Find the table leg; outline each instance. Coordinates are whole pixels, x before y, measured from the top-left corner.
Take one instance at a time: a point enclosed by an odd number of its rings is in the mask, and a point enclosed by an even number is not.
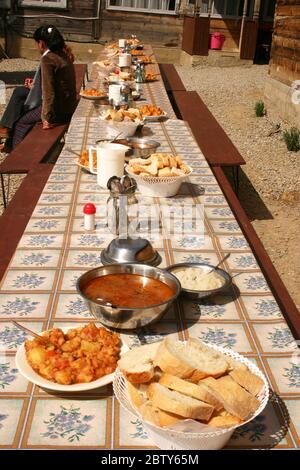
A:
[[[7,205],[5,191],[4,181],[4,177],[2,173],[1,174],[1,181],[2,195],[4,208],[6,209]]]

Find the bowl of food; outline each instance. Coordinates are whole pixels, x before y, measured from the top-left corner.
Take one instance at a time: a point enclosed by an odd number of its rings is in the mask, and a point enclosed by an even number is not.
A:
[[[180,284],[176,277],[164,270],[143,264],[134,264],[122,263],[103,266],[84,273],[77,281],[77,290],[85,301],[91,313],[104,325],[118,329],[132,329],[139,328],[159,320],[178,296],[180,292]]]
[[[183,162],[180,156],[175,156],[170,154],[160,153],[155,153],[146,159],[142,158],[134,158],[130,160],[128,165],[125,166],[126,171],[130,176],[134,177],[143,196],[152,197],[174,197],[178,192],[181,185],[192,172],[192,169]]]
[[[79,95],[85,99],[92,100],[94,100],[92,101],[104,99],[108,97],[108,93],[107,92],[103,90],[98,90],[93,88],[91,89],[82,90]]]
[[[109,139],[117,136],[122,139],[133,136],[139,126],[143,125],[143,121],[142,117],[140,113],[137,109],[133,108],[129,108],[128,110],[121,109],[119,110],[109,109],[100,114],[99,118],[106,122],[106,132]]]
[[[177,278],[181,284],[182,291],[182,295],[194,300],[214,295],[228,288],[231,284],[232,278],[228,272],[220,268],[215,268],[214,266],[204,263],[194,263],[179,263],[167,267],[168,272],[172,273]]]
[[[16,355],[16,365],[21,374],[29,381],[45,389],[60,392],[80,392],[98,388],[112,382],[114,372],[117,366],[117,362],[121,354],[128,350],[127,346],[123,345],[118,334],[109,331],[102,327],[97,327],[93,322],[83,327],[71,328],[54,328],[41,333],[42,340],[36,339],[28,340],[18,348]]]
[[[141,115],[145,122],[154,122],[159,121],[165,118],[167,118],[167,113],[164,111],[159,107],[155,105],[147,104],[144,105],[138,108],[139,111]]]
[[[258,367],[248,359],[229,349],[202,342],[195,338],[190,338],[186,341],[180,341],[173,335],[168,335],[162,342],[148,344],[130,350],[119,360],[113,383],[114,393],[121,405],[136,418],[140,420],[155,445],[164,450],[174,449],[183,450],[217,450],[225,446],[235,430],[256,418],[266,407],[269,397],[268,381]]]
[[[144,138],[140,138],[130,137],[121,141],[131,149],[126,153],[126,160],[128,161],[132,158],[147,158],[156,151],[156,149],[160,146],[159,142],[150,139]]]

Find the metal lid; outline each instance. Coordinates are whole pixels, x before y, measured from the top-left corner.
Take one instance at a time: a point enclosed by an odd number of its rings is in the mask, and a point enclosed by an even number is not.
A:
[[[158,266],[162,260],[159,254],[152,246],[150,242],[146,239],[141,238],[135,239],[128,238],[126,239],[121,239],[117,238],[111,241],[106,249],[101,252],[101,261],[104,265],[116,263],[139,263],[154,266]]]

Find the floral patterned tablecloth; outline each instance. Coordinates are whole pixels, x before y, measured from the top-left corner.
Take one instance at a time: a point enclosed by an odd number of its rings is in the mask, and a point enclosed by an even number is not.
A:
[[[144,449],[154,447],[141,422],[124,411],[113,396],[111,385],[80,395],[53,395],[26,381],[18,372],[15,365],[15,351],[26,340],[26,334],[14,327],[9,320],[15,319],[37,332],[53,326],[74,327],[93,321],[83,301],[76,292],[75,281],[81,273],[100,264],[100,253],[112,237],[106,226],[106,204],[108,193],[96,186],[96,177],[82,171],[74,162],[74,156],[67,148],[78,151],[105,135],[97,117],[80,116],[76,113],[66,139],[66,144],[52,172],[0,285],[0,447],[9,448],[91,449],[114,448]],[[199,149],[187,124],[183,121],[171,119],[163,123],[152,123],[146,127],[146,132],[161,142],[161,150],[181,154],[194,171],[188,184],[182,185],[180,193],[173,199],[151,199],[139,195],[139,202],[155,212],[162,225],[151,240],[162,256],[162,267],[175,262],[188,261],[207,261],[216,264],[228,251],[232,254],[226,262],[226,268],[234,277],[234,287],[223,295],[197,302],[180,299],[163,318],[160,322],[136,333],[122,335],[123,340],[133,347],[145,342],[155,341],[170,333],[184,338],[190,335],[239,352],[255,362],[267,377],[272,391],[269,403],[265,411],[253,421],[237,430],[229,442],[228,448],[298,448],[300,431],[300,373],[299,360],[296,355],[297,346],[249,246],[204,156]],[[182,221],[180,217],[182,205],[188,203],[204,207],[202,228],[194,228],[192,212],[187,217],[184,235],[180,235]],[[83,228],[82,207],[87,202],[94,202],[97,207],[97,231],[87,234]],[[174,215],[174,225],[170,228],[162,215],[171,204]]]

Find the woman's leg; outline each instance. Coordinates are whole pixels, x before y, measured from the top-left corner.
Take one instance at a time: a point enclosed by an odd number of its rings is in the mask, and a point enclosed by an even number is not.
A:
[[[4,128],[12,129],[16,121],[21,117],[23,110],[24,104],[30,90],[30,89],[24,86],[20,86],[15,89],[9,101],[2,117],[0,121],[0,126]]]
[[[12,148],[15,148],[24,138],[36,123],[41,122],[41,116],[42,106],[33,109],[28,112],[21,117],[16,123],[13,130],[12,139]]]

